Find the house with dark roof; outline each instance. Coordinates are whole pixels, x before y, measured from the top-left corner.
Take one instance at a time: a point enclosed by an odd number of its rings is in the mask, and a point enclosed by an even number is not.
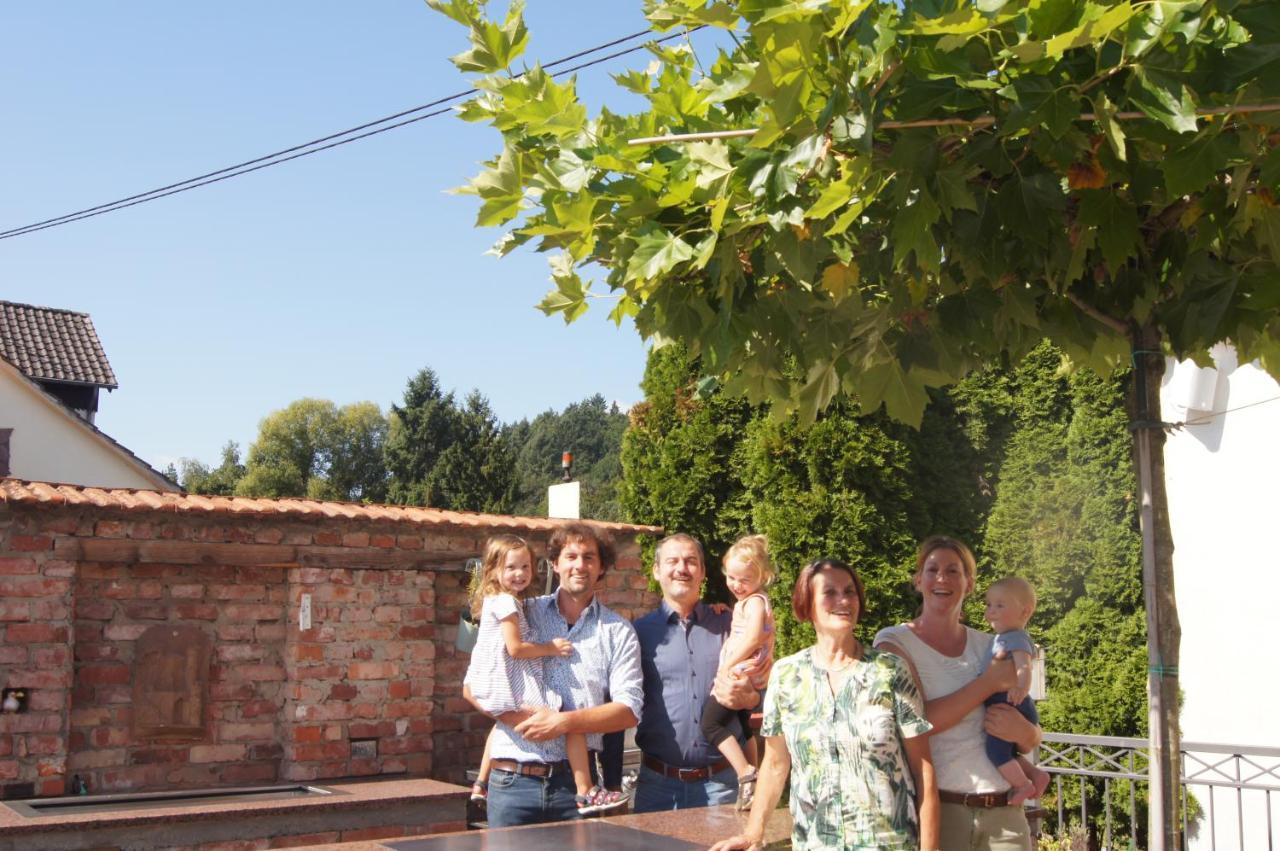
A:
[[[179,487],[94,425],[101,389],[114,390],[119,386],[89,316],[81,312],[0,301],[0,475],[99,487],[116,487],[176,491]]]

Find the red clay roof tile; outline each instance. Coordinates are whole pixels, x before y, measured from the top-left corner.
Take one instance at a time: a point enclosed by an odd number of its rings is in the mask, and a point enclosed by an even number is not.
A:
[[[495,527],[533,532],[549,532],[565,521],[553,519],[486,514],[397,505],[369,505],[296,499],[267,499],[236,497],[220,497],[128,489],[110,489],[5,478],[0,480],[0,503],[46,507],[58,505],[89,505],[135,513],[178,512],[198,514],[325,519],[337,518],[395,523],[409,523],[433,526]],[[598,521],[586,521],[608,530],[624,534],[661,534],[661,527]]]

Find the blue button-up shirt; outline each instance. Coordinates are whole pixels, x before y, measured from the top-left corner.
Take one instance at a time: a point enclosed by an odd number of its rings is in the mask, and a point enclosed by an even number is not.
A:
[[[536,597],[526,603],[526,614],[534,642],[545,643],[555,638],[567,638],[575,647],[570,657],[550,656],[542,659],[545,688],[559,696],[565,711],[617,702],[627,706],[638,719],[642,710],[642,680],[639,649],[634,629],[629,622],[600,603],[597,595],[572,626],[567,624],[557,604],[557,594]],[[564,737],[542,742],[531,742],[516,734],[511,726],[497,721],[490,757],[523,761],[555,762],[567,758]],[[601,734],[587,734],[588,748],[601,749]]]
[[[681,621],[678,613],[664,600],[657,610],[636,620],[644,682],[644,708],[635,738],[641,751],[670,765],[688,768],[704,767],[722,758],[720,752],[706,742],[700,727],[703,708],[708,700],[718,667],[721,645],[729,632],[732,613],[715,614],[706,604],[697,603],[688,620]],[[728,726],[739,737],[740,725],[735,717]]]

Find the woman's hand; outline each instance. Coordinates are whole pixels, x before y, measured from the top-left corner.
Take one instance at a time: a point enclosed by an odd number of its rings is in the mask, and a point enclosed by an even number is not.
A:
[[[1027,753],[1039,745],[1041,733],[1040,728],[1025,718],[1015,707],[1005,703],[988,706],[984,719],[984,731],[988,734],[1000,739],[1016,744],[1021,752]]]
[[[753,839],[745,835],[740,834],[725,840],[718,842],[709,849],[709,851],[756,851],[763,847],[761,839]]]
[[[991,662],[986,671],[980,676],[988,695],[1005,692],[1017,687],[1018,683],[1016,667],[1012,659],[1001,657],[995,657]]]

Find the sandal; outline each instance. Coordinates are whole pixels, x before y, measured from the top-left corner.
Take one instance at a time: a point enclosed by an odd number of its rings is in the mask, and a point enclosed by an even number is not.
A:
[[[487,789],[488,783],[484,781],[476,781],[471,788],[470,800],[479,803],[487,801]]]
[[[738,796],[735,808],[739,811],[744,811],[749,810],[753,801],[758,776],[757,771],[753,770],[738,779]]]
[[[626,806],[630,800],[630,796],[623,792],[611,791],[595,785],[587,795],[576,795],[575,799],[579,815],[585,816],[622,808]]]

